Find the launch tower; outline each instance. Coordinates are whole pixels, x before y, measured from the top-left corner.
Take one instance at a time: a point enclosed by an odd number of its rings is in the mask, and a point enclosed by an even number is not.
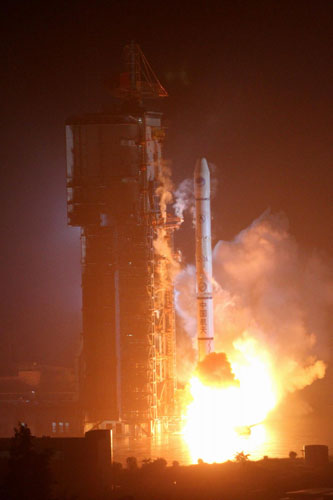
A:
[[[82,256],[82,338],[80,398],[85,428],[96,428],[117,422],[134,429],[141,429],[148,434],[153,433],[159,425],[167,424],[174,411],[175,373],[175,330],[173,289],[167,253],[171,251],[173,231],[177,224],[163,209],[160,193],[163,193],[163,164],[162,147],[165,134],[160,113],[144,107],[145,99],[163,97],[167,95],[138,45],[132,43],[124,48],[125,71],[120,75],[120,85],[116,92],[123,104],[120,112],[108,114],[91,114],[68,119],[66,128],[67,150],[67,191],[68,225],[81,227]],[[156,242],[162,239],[166,253],[157,249]]]

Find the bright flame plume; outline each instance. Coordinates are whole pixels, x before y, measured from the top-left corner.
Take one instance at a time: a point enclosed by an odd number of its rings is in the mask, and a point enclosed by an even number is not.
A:
[[[240,452],[248,453],[257,448],[265,441],[265,428],[262,423],[266,418],[268,414],[278,403],[278,395],[271,370],[267,353],[261,351],[255,340],[248,338],[236,342],[235,347],[235,354],[234,359],[230,360],[233,373],[239,382],[239,386],[217,387],[206,385],[195,375],[190,382],[190,391],[192,399],[187,408],[183,433],[184,438],[188,445],[193,463],[201,459],[206,463],[221,462],[232,458]]]

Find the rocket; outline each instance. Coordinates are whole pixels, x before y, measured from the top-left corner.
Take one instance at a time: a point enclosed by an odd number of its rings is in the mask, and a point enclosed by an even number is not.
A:
[[[197,161],[194,173],[194,183],[195,205],[196,221],[195,225],[196,245],[196,286],[197,308],[197,328],[198,350],[198,358],[200,362],[206,357],[205,356],[213,351],[214,328],[213,319],[212,273],[211,227],[210,198],[210,174],[206,159],[202,158]]]

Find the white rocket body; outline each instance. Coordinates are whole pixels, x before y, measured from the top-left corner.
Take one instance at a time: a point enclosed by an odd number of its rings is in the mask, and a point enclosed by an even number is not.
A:
[[[197,161],[194,173],[194,188],[196,211],[196,283],[197,309],[198,356],[199,361],[202,361],[206,355],[213,351],[214,328],[213,319],[212,273],[211,227],[210,196],[210,174],[206,159],[203,158]]]

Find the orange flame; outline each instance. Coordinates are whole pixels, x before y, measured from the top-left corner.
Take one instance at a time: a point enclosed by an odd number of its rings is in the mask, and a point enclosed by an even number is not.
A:
[[[190,382],[190,391],[193,399],[188,406],[184,420],[183,435],[188,446],[193,462],[201,459],[208,463],[225,461],[232,458],[241,451],[248,452],[259,447],[265,440],[265,429],[262,423],[266,418],[268,414],[276,405],[279,399],[272,372],[270,367],[268,354],[260,348],[255,340],[250,338],[246,338],[238,341],[234,344],[236,354],[230,359],[232,370],[239,382],[239,386],[232,385],[225,388],[220,388],[204,385],[197,377],[193,377]]]

